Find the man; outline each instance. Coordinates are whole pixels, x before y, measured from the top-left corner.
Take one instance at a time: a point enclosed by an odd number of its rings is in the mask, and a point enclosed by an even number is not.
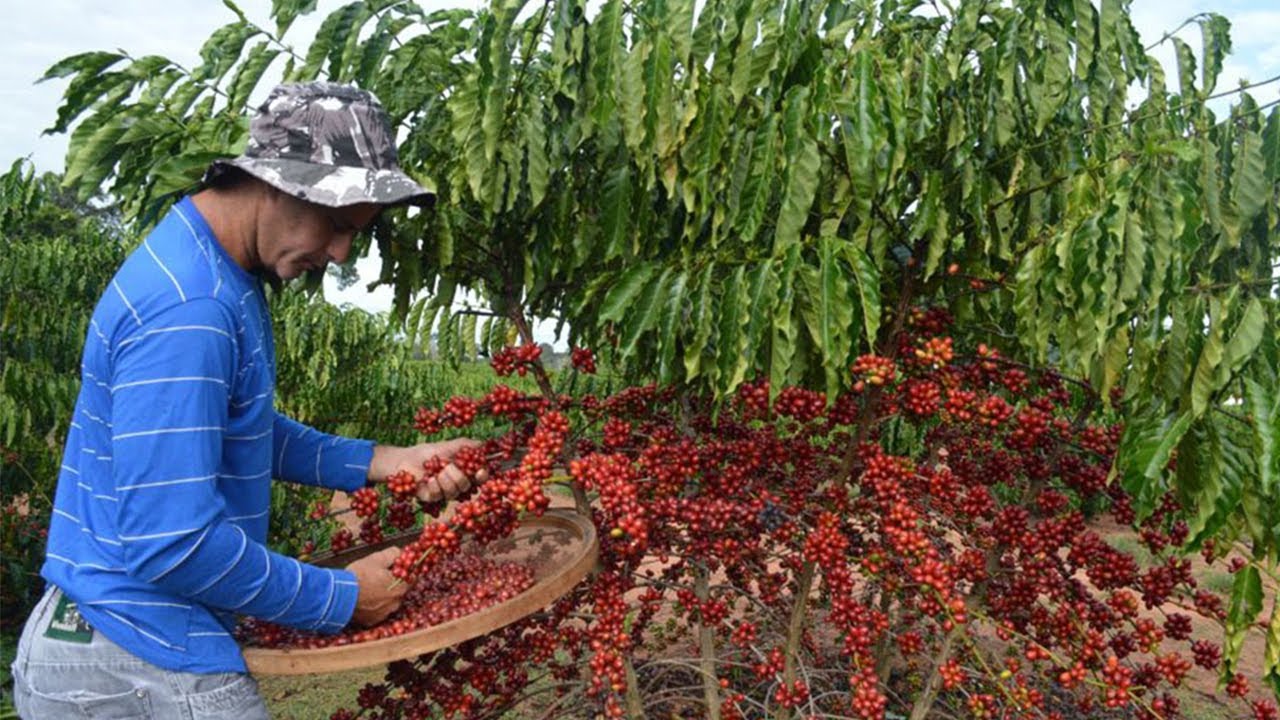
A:
[[[326,83],[277,86],[252,120],[250,145],[242,156],[213,164],[203,190],[177,204],[120,268],[94,311],[83,354],[82,385],[67,438],[42,572],[50,587],[25,626],[13,667],[16,706],[22,718],[265,718],[267,711],[231,634],[238,614],[332,634],[349,624],[374,625],[397,608],[406,586],[392,587],[393,548],[337,571],[306,565],[265,548],[272,478],[350,491],[404,469],[422,476],[424,460],[437,455],[448,459],[470,440],[398,448],[326,435],[274,412],[275,352],[262,281],[288,280],[348,258],[353,237],[389,205],[429,203],[433,196],[401,171],[387,116],[375,97],[362,90]],[[451,498],[468,487],[466,476],[451,464],[440,476],[419,481],[423,499]]]

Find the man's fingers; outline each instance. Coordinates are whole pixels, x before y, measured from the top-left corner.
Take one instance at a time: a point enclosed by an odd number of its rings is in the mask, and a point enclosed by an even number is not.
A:
[[[461,450],[467,448],[478,447],[482,445],[479,441],[468,438],[458,438],[442,442],[435,446],[436,451],[434,454],[447,460],[450,459]]]
[[[417,490],[417,495],[420,500],[424,502],[436,502],[443,499],[443,494],[436,480],[432,478],[420,483]]]
[[[470,480],[466,474],[457,467],[449,464],[437,479],[445,496],[450,498],[455,497],[463,492],[470,487]]]
[[[421,483],[418,488],[418,497],[425,502],[434,502],[444,499],[451,499],[466,491],[471,485],[470,478],[456,466],[450,464],[440,474]]]

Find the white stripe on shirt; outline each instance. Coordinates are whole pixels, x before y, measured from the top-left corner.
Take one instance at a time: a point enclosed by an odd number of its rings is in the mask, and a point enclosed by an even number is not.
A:
[[[123,547],[120,541],[96,535],[88,528],[82,527],[81,529],[83,533],[89,534],[97,541],[110,545]]]
[[[224,436],[224,440],[245,441],[259,440],[271,435],[273,430],[269,429],[265,431],[252,436]]]
[[[208,331],[217,333],[231,339],[231,335],[224,330],[213,326],[197,325],[186,325],[182,326],[173,326],[149,330],[142,334],[125,339],[119,343],[118,347],[123,347],[151,335],[160,333],[190,331]]]
[[[219,574],[203,586],[191,592],[192,596],[198,595],[211,587],[221,580],[233,569],[238,565],[244,554],[248,545],[248,535],[238,526],[231,526],[240,533],[242,543],[236,556],[228,566]]]
[[[128,309],[129,309],[138,325],[142,327],[143,323],[137,311],[136,310],[124,294],[117,280],[113,278],[112,284]]]
[[[118,384],[110,388],[113,393],[118,390],[125,388],[155,384],[181,382],[208,382],[220,384],[225,386],[227,383],[223,378],[195,376],[176,376],[174,377],[159,378],[148,380],[141,380]]]
[[[202,543],[212,528],[206,527],[204,532],[201,535],[185,553],[167,568],[149,579],[148,582],[153,583],[176,568],[188,559]]]
[[[271,559],[269,551],[262,545],[257,546],[262,549],[264,556],[264,560],[266,567],[266,572],[259,585],[258,590],[251,595],[242,602],[230,608],[230,610],[236,610],[248,604],[258,597],[266,587],[271,573]]]
[[[244,475],[240,475],[219,473],[218,476],[223,479],[238,480],[251,480],[270,476],[272,471],[270,467],[265,470],[256,474]]]
[[[170,480],[133,484],[132,485],[118,486],[116,490],[129,490],[181,484],[186,484],[210,481],[214,479],[217,475],[209,475],[207,476],[181,478]]]
[[[65,563],[74,567],[87,567],[107,572],[118,573],[123,573],[127,571],[122,567],[109,567],[86,562],[84,563],[78,563],[73,561],[68,558],[61,556],[51,552],[47,552],[45,557]]]
[[[295,589],[288,604],[278,613],[265,619],[270,622],[282,616],[290,610],[296,601],[301,589],[303,581],[303,577],[301,563],[294,559],[290,558],[297,571],[297,580]]]
[[[185,652],[185,648],[172,645],[164,640],[143,630],[126,618],[121,616],[114,612],[105,609],[102,611],[128,626],[140,634],[152,640],[169,649],[178,651]]]
[[[285,467],[284,458],[290,435],[286,433],[282,442],[278,459],[277,466],[283,469]]]
[[[336,590],[336,577],[334,573],[325,573],[328,575],[330,582],[329,594],[324,609],[321,614],[320,619],[314,627],[317,627],[328,622],[329,612],[332,606]]]
[[[166,428],[119,434],[112,437],[113,441],[131,438],[167,434],[194,432],[207,432],[214,431],[223,432],[225,428],[218,426],[200,426],[194,427]]]
[[[259,400],[269,397],[273,394],[273,389],[269,389],[269,390],[259,394],[242,402],[230,404],[234,408],[242,408],[253,404]]]
[[[171,271],[167,268],[150,246],[149,239],[144,240],[143,245],[148,252],[158,265],[169,278],[172,282],[177,290],[181,301],[185,302],[187,298],[183,290],[178,281]]]
[[[201,529],[197,527],[193,528],[134,536],[120,535],[120,540],[128,542],[155,539],[159,538],[180,536],[193,533]]]
[[[108,339],[102,331],[95,320],[91,320],[90,324],[92,328],[102,341],[106,347],[110,350],[110,343]]]
[[[153,601],[112,600],[111,600],[98,600],[85,603],[87,605],[131,605],[142,606],[165,607],[173,607],[183,609],[190,609],[191,605],[187,604]]]

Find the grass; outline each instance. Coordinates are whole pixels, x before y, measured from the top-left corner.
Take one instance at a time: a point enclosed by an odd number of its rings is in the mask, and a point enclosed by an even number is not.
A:
[[[1199,581],[1203,587],[1216,594],[1229,596],[1232,590],[1235,578],[1232,574],[1226,571],[1215,571],[1210,573]]]
[[[1109,544],[1117,550],[1129,555],[1137,562],[1140,567],[1147,567],[1153,564],[1154,558],[1150,551],[1138,538],[1130,536],[1119,536],[1108,539]]]
[[[356,709],[357,692],[367,683],[383,681],[385,668],[375,667],[323,675],[281,676],[265,676],[258,678],[260,690],[273,720],[314,720],[328,718],[332,712],[341,707]]]

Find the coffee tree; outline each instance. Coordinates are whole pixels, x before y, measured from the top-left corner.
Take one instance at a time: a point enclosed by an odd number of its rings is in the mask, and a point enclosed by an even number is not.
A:
[[[565,406],[542,375],[543,412],[582,412],[561,453],[579,501],[625,549],[643,526],[618,523],[616,491],[678,526],[708,526],[710,494],[726,502],[710,536],[670,538],[651,547],[673,576],[638,585],[628,552],[606,549],[604,573],[553,613],[543,634],[573,641],[572,616],[601,632],[579,647],[587,675],[544,664],[557,680],[592,677],[584,690],[612,712],[644,714],[646,685],[661,668],[644,596],[695,626],[702,709],[718,716],[727,698],[772,712],[779,706],[831,713],[827,693],[841,693],[865,717],[898,705],[922,717],[942,693],[978,712],[1047,710],[1037,678],[1069,691],[1099,685],[1098,703],[1172,715],[1157,678],[1177,686],[1189,661],[1159,644],[1188,638],[1184,619],[1156,629],[1136,608],[1157,609],[1175,595],[1226,626],[1224,647],[1193,647],[1195,662],[1220,670],[1230,693],[1244,694],[1234,669],[1249,626],[1267,624],[1266,679],[1280,679],[1280,615],[1262,580],[1276,575],[1280,413],[1275,267],[1280,260],[1280,111],[1242,89],[1215,89],[1231,40],[1223,17],[1201,16],[1202,52],[1171,36],[1178,66],[1166,69],[1147,54],[1121,0],[938,4],[753,0],[608,0],[594,13],[575,0],[511,1],[480,10],[426,13],[412,3],[351,2],[329,15],[302,52],[284,40],[293,19],[311,3],[275,2],[271,29],[239,16],[211,36],[191,71],[162,58],[91,52],[58,62],[47,76],[71,78],[55,130],[73,130],[67,181],[87,194],[105,185],[145,224],[194,181],[211,156],[236,152],[246,133],[246,102],[273,63],[289,78],[353,81],[376,92],[400,130],[402,164],[437,187],[441,201],[428,212],[397,211],[372,233],[409,334],[460,351],[502,346],[513,332],[530,345],[530,317],[557,317],[631,381],[655,381],[675,395],[646,414],[622,399],[615,418]],[[501,683],[462,672],[504,657],[545,664],[551,650],[517,652],[539,634],[525,625],[472,648],[392,669],[403,714],[499,707],[531,679],[516,665]],[[1176,557],[1143,572],[1089,538],[1069,509],[1102,497],[1156,549],[1202,550],[1209,559],[1240,550],[1232,593],[1222,604],[1192,587]],[[742,475],[747,449],[716,446],[743,437],[782,448],[760,491],[778,496],[766,509],[726,492]],[[753,678],[730,675],[715,634],[727,616],[760,626],[737,637],[765,668]],[[758,602],[790,597],[788,617],[755,623],[746,606],[709,607],[720,576]],[[493,313],[486,321],[448,311],[459,287],[479,292]],[[826,655],[809,589],[822,582],[821,615],[846,652]],[[821,656],[844,680],[797,684],[799,668]],[[1023,660],[999,670],[978,638],[1021,648]],[[762,555],[738,562],[739,537],[714,534],[730,526],[752,531]],[[688,467],[665,480],[646,450],[687,459]],[[445,687],[418,675],[426,665],[467,682]],[[536,420],[514,419],[515,445],[533,436]],[[933,482],[944,467],[960,476],[961,491]],[[773,528],[750,524],[746,510],[775,514]],[[1234,99],[1222,118],[1209,105],[1223,93]],[[625,618],[635,638],[609,634]],[[1091,627],[1052,627],[1070,616]],[[600,443],[620,457],[594,460]],[[734,415],[737,397],[757,414]],[[1085,586],[1070,573],[1094,567]],[[638,441],[620,423],[647,428]]]
[[[110,212],[80,202],[60,188],[57,176],[39,175],[27,161],[16,161],[0,178],[0,309],[0,546],[3,550],[3,581],[0,585],[0,634],[15,633],[44,586],[36,574],[43,557],[43,532],[52,503],[53,490],[50,478],[57,477],[62,445],[79,385],[80,352],[94,304],[125,253]],[[57,297],[58,303],[45,302],[48,297]]]

